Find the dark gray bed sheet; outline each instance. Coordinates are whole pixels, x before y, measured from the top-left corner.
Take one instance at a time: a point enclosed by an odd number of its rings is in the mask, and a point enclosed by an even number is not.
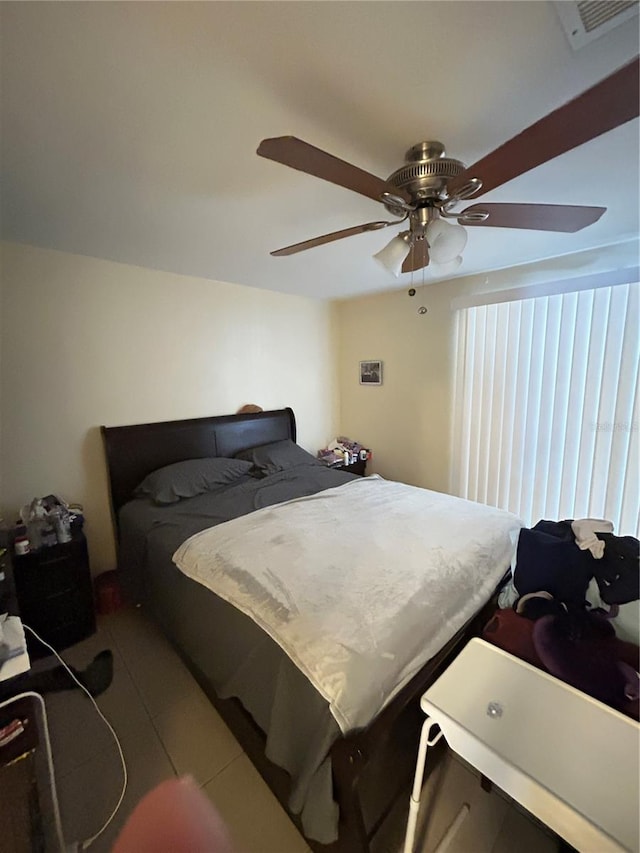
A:
[[[253,620],[197,582],[186,577],[172,562],[172,554],[185,539],[201,530],[264,507],[341,485],[354,478],[351,474],[316,465],[302,465],[261,479],[245,476],[232,485],[168,506],[156,506],[148,500],[135,500],[125,505],[120,512],[120,567],[135,593],[148,606],[167,634],[210,683],[220,698],[237,697],[266,735],[266,754],[274,763],[288,771],[293,781],[289,806],[292,812],[300,815],[306,836],[325,844],[337,839],[338,810],[332,796],[332,779],[328,750],[341,733],[326,701],[279,646]]]

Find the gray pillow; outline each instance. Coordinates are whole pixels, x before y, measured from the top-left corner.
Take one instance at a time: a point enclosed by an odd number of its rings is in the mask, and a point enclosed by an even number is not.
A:
[[[248,460],[253,466],[252,474],[258,476],[264,476],[299,465],[323,465],[323,463],[293,442],[288,439],[247,449],[236,454],[236,460]]]
[[[216,457],[185,460],[158,469],[149,474],[136,489],[134,493],[135,497],[148,497],[157,504],[170,504],[211,491],[221,486],[230,484],[240,477],[249,473],[253,463],[244,460]]]

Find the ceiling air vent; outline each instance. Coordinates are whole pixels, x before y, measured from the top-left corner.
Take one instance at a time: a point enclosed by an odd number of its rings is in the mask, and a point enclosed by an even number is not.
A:
[[[638,15],[639,7],[639,0],[575,0],[571,3],[566,0],[558,0],[555,5],[567,38],[573,49],[577,50]]]

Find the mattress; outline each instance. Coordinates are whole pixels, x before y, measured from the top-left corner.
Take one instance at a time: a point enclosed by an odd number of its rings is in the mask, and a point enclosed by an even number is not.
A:
[[[259,510],[195,534],[183,543],[172,558],[181,570],[256,621],[284,650],[326,700],[344,735],[367,726],[422,666],[445,645],[484,604],[513,560],[521,522],[511,513],[452,496],[384,479],[375,475]]]

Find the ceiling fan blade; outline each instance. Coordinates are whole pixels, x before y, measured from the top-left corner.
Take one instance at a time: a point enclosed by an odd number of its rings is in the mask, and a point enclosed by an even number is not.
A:
[[[450,195],[454,195],[473,177],[480,178],[483,194],[534,168],[615,128],[638,116],[640,111],[639,62],[637,58],[583,93],[538,121],[448,182],[447,189]]]
[[[379,202],[383,193],[388,193],[409,201],[408,195],[391,184],[345,161],[339,159],[293,136],[285,136],[263,140],[256,151],[258,155],[338,185],[366,196]]]
[[[607,208],[601,207],[537,204],[479,203],[464,209],[457,220],[464,226],[481,226],[528,229],[545,231],[576,232],[598,221]],[[464,215],[478,213],[485,210],[489,215],[484,221],[466,221]]]
[[[402,272],[405,273],[419,270],[429,265],[429,258],[428,245],[426,239],[415,240],[409,253],[402,266]]]
[[[317,246],[365,232],[381,229],[398,223],[394,222],[379,221],[377,222],[372,222],[339,231],[334,232],[315,238],[285,247],[270,253],[273,256],[285,256],[297,253]]]

